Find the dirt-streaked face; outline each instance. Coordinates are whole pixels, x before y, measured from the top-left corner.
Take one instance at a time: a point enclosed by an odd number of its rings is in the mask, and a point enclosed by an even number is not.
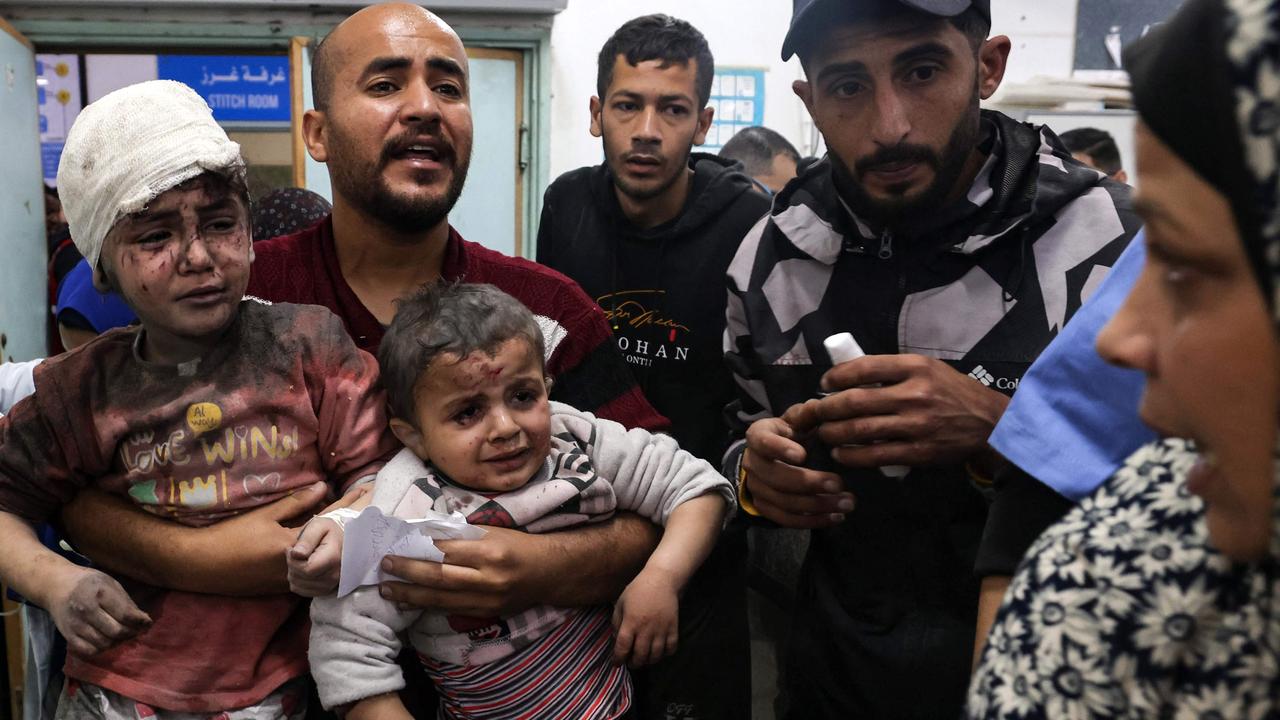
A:
[[[201,177],[165,192],[151,201],[143,211],[119,220],[106,237],[94,283],[102,289],[110,284],[137,314],[145,331],[144,351],[153,362],[174,363],[191,359],[212,348],[235,318],[246,289],[253,255],[247,208],[235,192],[211,192],[211,182]]]
[[[524,486],[537,472],[550,452],[550,410],[542,358],[536,349],[525,339],[512,339],[501,345],[493,355],[477,351],[463,358],[448,354],[437,357],[423,373],[415,392],[417,398],[415,425],[393,419],[391,428],[409,448],[461,485],[483,492],[504,492]]]
[[[1274,325],[1248,261],[1227,199],[1206,182],[1140,123],[1136,136],[1138,167],[1142,182],[1134,203],[1145,222],[1148,261],[1128,300],[1098,337],[1098,349],[1110,362],[1143,371],[1148,378],[1140,409],[1143,420],[1164,435],[1194,439],[1203,456],[1188,481],[1188,488],[1206,501],[1208,526],[1213,544],[1234,559],[1247,560],[1266,552],[1272,532],[1273,448],[1277,433],[1277,411],[1280,406],[1280,357]]]

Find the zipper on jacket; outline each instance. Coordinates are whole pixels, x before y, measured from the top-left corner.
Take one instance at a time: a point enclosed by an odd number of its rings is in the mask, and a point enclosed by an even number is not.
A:
[[[881,232],[879,249],[877,253],[878,258],[882,260],[887,260],[893,258],[892,235],[887,229]]]

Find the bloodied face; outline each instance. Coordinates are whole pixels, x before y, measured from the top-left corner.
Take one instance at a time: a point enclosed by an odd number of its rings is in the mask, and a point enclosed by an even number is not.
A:
[[[117,291],[138,316],[145,331],[142,351],[149,361],[172,364],[195,358],[212,348],[235,319],[248,282],[252,253],[247,207],[242,193],[220,176],[207,173],[158,195],[142,210],[119,220],[107,235],[95,276],[95,286]]]
[[[466,487],[485,492],[504,492],[524,486],[538,471],[550,451],[550,409],[542,358],[538,351],[525,339],[512,339],[503,343],[492,354],[478,350],[464,357],[448,353],[434,359],[420,377],[416,390],[416,414],[414,425],[394,419],[391,427],[405,444],[454,481]]]

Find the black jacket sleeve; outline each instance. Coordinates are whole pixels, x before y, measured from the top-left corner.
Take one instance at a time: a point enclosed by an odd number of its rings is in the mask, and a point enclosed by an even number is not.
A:
[[[1011,463],[997,475],[995,484],[996,494],[991,507],[977,555],[975,571],[978,576],[1011,576],[1034,540],[1046,529],[1065,515],[1075,504]]]
[[[553,247],[553,223],[550,191],[548,190],[543,200],[543,206],[540,218],[536,242],[535,260],[540,264],[550,267],[555,267]]]

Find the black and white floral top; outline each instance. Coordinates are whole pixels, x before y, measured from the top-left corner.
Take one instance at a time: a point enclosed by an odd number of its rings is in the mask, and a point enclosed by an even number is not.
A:
[[[971,684],[967,712],[969,718],[1280,718],[1280,575],[1275,544],[1268,560],[1251,565],[1233,564],[1209,545],[1202,500],[1186,491],[1185,478],[1197,457],[1188,441],[1165,440],[1140,448],[1112,478],[1036,541],[1013,579]]]
[[[1186,490],[1186,477],[1196,457],[1187,441],[1166,440],[1140,448],[1112,478],[1036,541],[1014,577],[971,683],[967,713],[970,718],[1207,718],[1280,719],[1280,541],[1274,531],[1269,556],[1254,564],[1233,564],[1210,546],[1202,502]],[[1178,14],[1163,26],[1173,35],[1150,47],[1160,50],[1132,68],[1135,104],[1148,125],[1157,120],[1165,142],[1191,164],[1219,177],[1222,154],[1206,159],[1200,152],[1195,123],[1166,122],[1206,90],[1196,86],[1194,96],[1176,93],[1169,83],[1185,81],[1155,72],[1175,66],[1165,61],[1193,57],[1198,67],[1211,68],[1225,60],[1223,75],[1204,82],[1227,82],[1244,157],[1245,196],[1229,196],[1248,255],[1280,325],[1280,0],[1186,0]],[[1232,182],[1223,181],[1217,190],[1241,192]],[[1191,57],[1190,45],[1209,49]]]

